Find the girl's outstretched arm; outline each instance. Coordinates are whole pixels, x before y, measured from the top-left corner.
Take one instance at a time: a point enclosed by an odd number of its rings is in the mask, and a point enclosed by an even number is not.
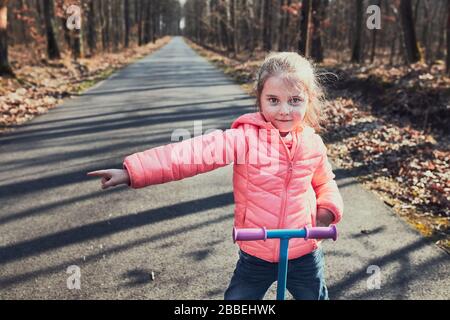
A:
[[[245,155],[247,145],[243,128],[227,129],[226,131],[216,130],[210,133],[181,141],[153,148],[127,156],[123,162],[124,169],[128,172],[130,180],[130,186],[133,188],[140,188],[151,185],[164,183],[172,181],[179,180],[199,174],[204,173],[229,164],[239,159],[242,160]]]

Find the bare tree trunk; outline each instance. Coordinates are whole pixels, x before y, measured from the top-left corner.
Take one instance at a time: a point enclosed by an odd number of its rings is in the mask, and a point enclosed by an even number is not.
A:
[[[246,10],[246,14],[244,16],[248,40],[246,43],[246,48],[250,53],[251,56],[253,56],[255,47],[255,30],[253,26],[254,18],[255,18],[254,11],[254,5],[253,0],[243,0],[243,2],[242,6],[243,10]]]
[[[263,30],[263,47],[265,51],[269,51],[272,50],[272,33],[271,22],[272,18],[271,13],[272,10],[271,5],[272,0],[265,0],[264,3],[264,12],[263,21],[264,25]]]
[[[420,0],[416,0],[416,2],[414,8],[413,16],[414,24],[416,24],[418,13],[418,9],[420,4]]]
[[[138,12],[138,44],[140,47],[143,43],[143,27],[144,19],[145,15],[143,14],[145,6],[142,1],[143,0],[137,0],[136,4]]]
[[[376,51],[377,37],[377,33],[378,35],[377,29],[373,29],[372,31],[371,29],[372,35],[372,39],[371,50],[370,59],[371,63],[374,63]],[[375,4],[379,7],[381,7],[381,0],[377,0]]]
[[[287,4],[286,3],[287,0],[281,0],[281,3],[279,3],[279,8],[277,9],[280,13],[279,23],[278,28],[279,26],[278,32],[279,36],[278,37],[278,51],[283,51],[284,43],[283,45],[285,31],[286,11],[283,10]]]
[[[312,7],[311,18],[312,16],[311,31],[312,35],[311,36],[311,57],[317,62],[322,62],[324,57],[323,56],[323,50],[321,38],[321,22],[324,18],[324,6],[326,3],[321,0],[317,0],[312,2]]]
[[[88,30],[87,41],[89,48],[90,54],[92,57],[95,53],[97,49],[97,36],[96,31],[97,33],[96,24],[96,14],[94,0],[89,0],[88,24]]]
[[[220,31],[222,42],[225,48],[225,50],[229,51],[230,49],[230,42],[228,30],[226,22],[227,20],[227,16],[226,7],[224,2],[219,1],[218,5],[220,24]]]
[[[362,27],[363,5],[363,0],[356,0],[356,24],[355,28],[356,32],[356,37],[353,45],[352,52],[352,56],[351,61],[353,62],[360,63],[362,58],[361,42],[362,34]]]
[[[62,26],[63,26],[63,37],[68,51],[71,51],[72,49],[72,39],[71,30],[70,30],[66,27],[67,17],[63,16],[61,17],[59,17],[59,21]],[[58,2],[56,3],[58,11],[59,10],[63,10],[64,9],[63,6],[64,5],[62,2]],[[64,51],[63,46],[63,45],[59,48],[62,48]]]
[[[447,38],[447,53],[446,66],[446,70],[447,74],[450,74],[450,0],[447,0],[447,30],[446,34]]]
[[[230,0],[230,4],[231,22],[233,29],[232,44],[233,42],[233,51],[234,57],[237,57],[239,50],[239,30],[237,12],[240,9],[236,6],[238,5],[237,0]]]
[[[446,7],[447,5],[448,4],[444,3],[441,12],[442,16],[440,19],[441,22],[438,24],[440,25],[439,34],[438,45],[435,54],[435,59],[439,60],[443,60],[445,59],[445,55],[444,51],[445,51],[443,48],[447,25],[446,21],[447,13]]]
[[[102,4],[103,8],[103,16],[104,22],[103,33],[104,45],[105,43],[104,49],[110,51],[110,45],[111,41],[110,32],[110,4],[109,0],[108,1],[102,0],[100,0]]]
[[[143,37],[143,44],[147,44],[150,40],[150,33],[151,25],[150,27],[151,15],[151,2],[149,1],[145,1],[145,3],[143,6],[143,13],[144,11],[143,20],[143,31],[142,29]]]
[[[54,17],[54,4],[53,0],[43,0],[44,6],[44,17],[46,29],[47,41],[47,51],[49,59],[60,59],[60,52],[56,36],[56,29]]]
[[[106,31],[106,22],[104,18],[104,11],[105,13],[104,6],[104,0],[98,0],[99,8],[98,6],[100,26],[100,31],[102,38],[102,48],[105,52],[107,49],[108,45]],[[97,0],[92,0],[95,1]]]
[[[290,15],[288,10],[287,9],[284,13],[282,21],[284,22],[280,24],[281,28],[280,37],[280,50],[284,51],[288,50],[289,36]],[[284,0],[283,6],[285,4],[285,8],[289,8],[292,2],[292,0]]]
[[[403,31],[406,54],[408,63],[413,63],[418,62],[421,58],[417,42],[416,34],[413,21],[412,13],[411,0],[400,0],[400,14]]]
[[[29,42],[26,27],[27,29],[26,22],[22,20],[21,22],[21,26],[22,40],[27,48],[29,48]],[[20,0],[20,6],[21,10],[24,10],[26,7],[24,0]]]
[[[120,30],[121,22],[120,24],[119,19],[121,16],[120,11],[121,13],[121,4],[122,0],[118,0],[120,1],[114,0],[116,1],[113,1],[111,9],[112,9],[111,13],[112,25],[111,23],[112,28],[113,38],[114,39],[113,44],[113,49],[115,53],[119,50],[120,42],[121,44],[120,37]]]
[[[154,44],[156,40],[159,36],[160,32],[160,4],[159,0],[157,1],[151,2],[152,8],[152,17],[150,21],[151,21],[151,30],[150,39]]]
[[[129,0],[125,0],[124,5],[124,13],[125,35],[125,39],[124,44],[125,48],[128,48],[129,46],[129,36],[130,26],[129,7]]]
[[[0,0],[0,75],[14,75],[8,61],[8,44],[7,37],[8,39],[7,30],[7,15],[8,11],[7,10],[8,0]]]
[[[280,9],[280,0],[271,0],[271,13],[272,11],[271,18],[271,31],[271,40],[272,48],[279,51],[279,47],[278,49],[279,44],[280,32],[279,32],[281,16]]]
[[[310,56],[310,47],[309,43],[311,42],[309,38],[310,34],[310,21],[312,5],[312,0],[302,0],[302,8],[300,18],[301,18],[300,27],[300,37],[298,47],[299,53],[305,56]]]
[[[424,20],[425,20],[422,28],[421,39],[422,46],[425,48],[428,48],[428,34],[430,22],[430,5],[428,1],[429,0],[425,0],[423,3],[423,12]]]
[[[286,20],[286,24],[285,41],[284,39],[285,46],[285,50],[291,50],[292,44],[296,39],[296,33],[293,32],[295,36],[291,36],[291,27],[290,27],[292,22],[290,21],[295,21],[295,19],[291,19],[291,14],[289,13],[288,12]],[[288,0],[288,7],[290,7],[292,3],[292,0]]]
[[[72,31],[74,34],[72,46],[73,58],[74,56],[75,60],[84,56],[83,37],[83,29],[82,27],[78,30],[79,29],[75,29]]]
[[[265,47],[264,46],[264,14],[265,2],[269,0],[262,0],[257,2],[258,9],[257,13],[258,17],[258,24],[259,30],[258,28],[257,45],[261,48]]]

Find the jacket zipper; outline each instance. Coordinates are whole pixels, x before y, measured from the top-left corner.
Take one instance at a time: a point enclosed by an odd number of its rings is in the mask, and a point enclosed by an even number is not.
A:
[[[281,229],[284,223],[285,217],[285,212],[287,199],[288,187],[292,175],[293,167],[293,163],[295,160],[298,153],[297,150],[299,148],[300,144],[298,136],[296,131],[296,137],[297,141],[295,150],[293,150],[294,154],[292,160],[288,149],[280,135],[279,137],[285,149],[288,161],[288,171],[286,176],[284,188],[282,196],[282,206],[280,212],[280,219],[278,225],[278,229]],[[279,246],[277,246],[275,252],[274,261],[277,261],[276,260],[279,255]]]

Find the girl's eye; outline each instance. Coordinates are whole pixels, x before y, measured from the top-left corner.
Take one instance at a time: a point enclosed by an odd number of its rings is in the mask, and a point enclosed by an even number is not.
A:
[[[288,102],[292,105],[293,104],[297,105],[303,102],[303,99],[299,98],[294,98]],[[269,103],[273,105],[277,104],[278,103],[278,99],[276,98],[268,98]]]
[[[302,102],[303,100],[299,98],[295,98],[291,101],[293,101],[293,103],[297,104]]]

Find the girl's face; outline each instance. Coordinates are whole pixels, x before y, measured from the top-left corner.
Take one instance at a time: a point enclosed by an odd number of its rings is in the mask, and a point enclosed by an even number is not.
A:
[[[292,88],[288,90],[288,87],[283,79],[277,76],[272,76],[266,80],[260,99],[261,112],[262,112],[267,121],[271,122],[275,128],[277,128],[282,136],[286,135],[301,123],[305,115],[308,102],[308,97],[305,91]]]

